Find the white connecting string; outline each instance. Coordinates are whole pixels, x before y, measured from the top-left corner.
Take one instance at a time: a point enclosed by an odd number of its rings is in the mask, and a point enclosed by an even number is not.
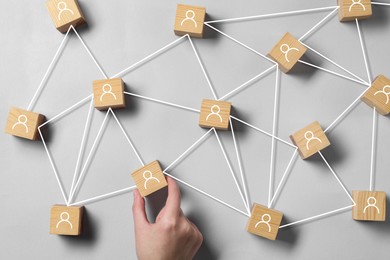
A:
[[[49,74],[57,60],[65,45],[65,43],[68,38],[68,37],[71,27],[70,27],[64,37],[53,58],[41,81],[33,97],[28,106],[27,110],[31,111],[36,103],[38,97],[41,92],[44,85],[47,79]]]
[[[95,64],[105,79],[108,79],[107,75],[105,73],[93,55],[81,37],[78,33],[76,29],[71,24],[70,28],[72,28],[75,33],[84,47],[87,52],[92,59]]]
[[[203,191],[176,177],[164,171],[163,173],[168,176],[177,181],[187,186],[212,199],[236,211],[237,212],[242,214],[248,217],[251,215],[241,210],[236,208],[225,202]]]
[[[268,208],[272,208],[273,204],[275,200],[279,194],[280,190],[283,185],[285,181],[285,180],[291,171],[290,172],[291,166],[296,158],[298,153],[297,151],[299,151],[296,148],[288,164],[280,182],[274,194],[274,195],[268,205]]]
[[[90,126],[91,125],[92,113],[94,110],[93,101],[94,101],[92,96],[90,103],[89,111],[88,112],[87,119],[85,125],[82,139],[76,164],[75,168],[72,182],[70,192],[74,191],[73,190],[77,175],[80,169],[81,158],[84,153],[84,151],[86,143],[86,139],[88,138]]]
[[[115,78],[119,77],[136,67],[148,60],[152,58],[165,50],[183,40],[187,38],[187,35],[185,35],[181,37],[163,47],[149,55],[137,62],[130,66],[119,72],[110,78]]]
[[[355,105],[359,102],[361,98],[369,89],[368,87],[367,89],[360,94],[343,112],[325,129],[324,132],[325,133],[333,129],[336,125]]]
[[[133,143],[128,136],[122,125],[118,119],[116,115],[112,109],[110,107],[109,110],[113,116],[120,128],[125,137],[133,150],[142,166],[146,166],[145,165],[138,152]]]
[[[299,42],[307,48],[309,49],[318,55],[334,65],[339,68],[346,72],[360,81],[366,83],[366,85],[370,85],[366,81],[362,79],[350,71],[333,61],[324,55],[314,49],[302,42]]]
[[[296,146],[278,137],[274,136],[271,134],[263,130],[248,123],[244,121],[233,116],[229,116],[233,119],[243,124],[248,126],[253,129],[262,133],[270,137],[274,137],[277,140],[293,148],[297,148]]]
[[[377,5],[390,6],[390,3],[375,2],[371,2],[372,5]]]
[[[61,193],[66,204],[68,205],[67,198],[66,194],[65,193],[64,188],[57,171],[50,153],[43,136],[41,131],[39,126],[38,129],[43,144],[53,170],[58,184],[61,191]]]
[[[267,60],[275,65],[276,65],[276,62],[264,55],[250,47],[241,42],[234,38],[221,31],[214,27],[206,23],[205,24],[205,25],[219,33],[235,42],[240,45],[256,54]]]
[[[245,87],[249,84],[256,80],[257,80],[264,76],[269,72],[275,68],[277,68],[278,65],[273,65],[273,66],[269,68],[257,75],[247,81],[231,91],[222,97],[217,100],[219,101],[224,100],[230,97],[238,91]]]
[[[308,66],[324,71],[339,77],[349,80],[362,85],[367,86],[367,84],[358,80],[345,76],[339,73],[334,72],[324,68],[318,66],[307,62],[302,60],[299,60],[297,61]]]
[[[338,12],[339,6],[338,6],[336,7],[335,7],[333,11],[330,13],[314,26],[307,32],[302,36],[299,39],[299,41],[303,41],[306,38],[312,33],[321,25],[329,18],[333,15],[334,15],[337,10]]]
[[[177,158],[167,167],[163,170],[166,171],[169,169],[179,161],[189,152],[197,145],[207,136],[213,131],[213,128],[211,128],[194,143],[186,150]]]
[[[358,19],[355,19],[358,32],[363,56],[366,69],[369,85],[371,85],[371,74],[369,68],[368,62],[367,60],[367,56],[365,52],[365,47],[363,41],[362,36],[359,25]]]
[[[246,208],[249,215],[250,215],[250,211],[249,207],[246,202],[246,201],[236,177],[229,160],[227,156],[226,152],[223,146],[218,134],[214,127],[213,129],[218,142],[221,149],[226,162],[229,168],[230,172],[232,176],[236,186],[238,190],[245,207]]]
[[[235,18],[225,19],[210,21],[205,22],[205,24],[219,23],[228,22],[242,21],[249,20],[259,19],[275,17],[282,16],[294,15],[298,14],[316,12],[328,10],[329,10],[339,7],[337,6],[331,6],[329,7],[325,7],[309,9],[300,10],[284,12],[268,14],[259,15],[243,17]]]
[[[280,229],[288,227],[293,225],[300,224],[302,223],[311,221],[319,218],[324,217],[328,215],[331,215],[340,212],[344,211],[353,207],[355,206],[353,205],[349,205],[351,206],[344,207],[336,210],[330,211],[326,213],[321,214],[301,220],[291,223],[283,225],[279,227]]]
[[[275,144],[276,128],[278,119],[277,119],[279,104],[279,86],[280,88],[279,79],[279,72],[278,65],[276,71],[275,86],[274,105],[273,118],[272,135],[273,135],[271,143],[271,153],[270,164],[269,181],[268,204],[270,204],[271,199],[273,195],[274,189],[274,177],[275,171],[274,167],[275,159]]]
[[[167,105],[178,108],[195,112],[200,113],[200,110],[176,104],[169,102],[163,101],[156,99],[148,97],[147,97],[140,95],[128,92],[124,92],[124,94],[131,96],[137,97],[143,99]]]
[[[375,164],[376,146],[377,142],[376,141],[377,115],[376,108],[374,107],[373,111],[373,115],[372,134],[372,144],[371,155],[370,174],[370,191],[373,191],[374,189],[374,180]]]
[[[191,37],[187,34],[189,41],[194,52],[198,62],[206,79],[210,89],[213,95],[216,100],[218,99],[214,89],[209,78],[207,73],[196,49],[191,39]]]
[[[91,149],[88,155],[85,163],[82,169],[78,179],[75,185],[73,190],[70,195],[68,203],[69,205],[70,203],[71,205],[74,194],[76,193],[81,181],[84,176],[88,165],[92,155],[96,148],[98,140],[100,138],[107,120],[110,113],[110,111],[108,110],[101,125],[97,135],[94,141]]]
[[[71,206],[80,205],[84,205],[88,203],[95,202],[106,198],[115,196],[129,192],[134,190],[138,187],[137,186],[133,186],[126,188],[122,189],[112,192],[101,195],[88,199],[77,202],[68,205]]]
[[[243,171],[242,166],[241,160],[241,156],[240,156],[236,139],[232,121],[230,117],[229,120],[230,126],[231,128],[232,136],[234,144],[235,150],[239,168],[241,179],[245,197],[246,203],[248,206],[249,209],[250,203],[246,186],[247,186]]]
[[[343,189],[353,203],[353,205],[356,205],[356,203],[353,199],[348,191],[335,172],[329,164],[321,152],[320,151],[318,152],[319,154],[322,158],[325,163],[328,167],[329,169],[332,173]]]

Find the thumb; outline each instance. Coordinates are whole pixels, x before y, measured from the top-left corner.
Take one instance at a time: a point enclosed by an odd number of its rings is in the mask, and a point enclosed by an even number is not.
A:
[[[149,222],[146,215],[145,206],[145,201],[141,196],[138,190],[137,189],[133,191],[134,200],[132,208],[133,214],[134,223],[135,229],[141,228],[145,225],[149,224]]]

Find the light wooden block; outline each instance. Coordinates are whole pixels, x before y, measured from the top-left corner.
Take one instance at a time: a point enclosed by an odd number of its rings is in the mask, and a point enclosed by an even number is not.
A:
[[[193,6],[178,4],[177,7],[175,20],[174,29],[175,34],[180,36],[188,34],[192,37],[203,38],[204,25],[206,10],[204,7]]]
[[[305,53],[308,49],[303,45],[295,38],[289,33],[287,32],[277,44],[273,48],[267,56],[277,62],[281,71],[285,73],[288,73]]]
[[[372,14],[372,9],[371,0],[338,0],[339,10],[339,20],[342,22],[347,21],[351,21],[357,19],[364,19],[369,18]]]
[[[201,105],[201,109],[199,121],[199,125],[204,128],[210,128],[214,127],[220,130],[228,130],[229,126],[229,121],[231,110],[231,106],[232,106],[230,102],[212,100],[204,99]]]
[[[250,217],[246,228],[248,232],[271,240],[276,240],[276,239],[283,216],[283,213],[266,207],[259,204],[254,203],[252,208],[251,217]]]
[[[23,138],[31,140],[36,140],[40,139],[38,128],[45,120],[45,118],[43,115],[29,111],[17,108],[11,108],[7,122],[5,132],[12,135]]]
[[[126,107],[124,93],[124,81],[120,78],[112,78],[114,79],[95,80],[93,83],[94,105],[96,109],[101,110],[106,110],[111,107],[113,109]]]
[[[158,161],[156,160],[145,166],[135,171],[131,174],[134,181],[142,197],[147,196],[167,186],[167,183],[165,177]]]
[[[81,10],[77,0],[49,0],[45,2],[47,7],[56,28],[63,33],[67,32],[70,26],[72,25],[76,27],[85,23],[86,23],[85,18]]]
[[[302,159],[306,159],[330,145],[330,143],[327,137],[321,127],[319,123],[316,121],[302,129],[290,136],[290,138],[294,144],[298,147],[298,151]]]
[[[50,234],[64,235],[77,236],[81,234],[82,226],[82,220],[84,208],[83,206],[73,206],[59,205],[55,205],[51,207],[50,218]]]
[[[371,107],[373,108],[375,107],[378,113],[382,115],[386,115],[390,113],[390,80],[384,76],[383,75],[379,75],[374,81],[371,86],[362,97],[361,100]]]
[[[386,193],[382,191],[353,191],[352,195],[355,202],[356,202],[356,206],[354,206],[352,212],[352,216],[354,220],[367,221],[386,221]]]

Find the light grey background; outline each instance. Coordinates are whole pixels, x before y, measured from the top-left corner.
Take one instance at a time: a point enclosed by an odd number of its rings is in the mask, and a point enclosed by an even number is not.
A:
[[[0,226],[0,259],[135,259],[131,192],[86,205],[85,235],[78,237],[49,236],[49,212],[51,205],[64,202],[41,142],[32,142],[1,134],[0,156],[0,199],[1,203]],[[246,217],[182,185],[183,210],[199,227],[206,239],[196,259],[389,259],[390,223],[360,223],[352,220],[350,211],[280,231],[278,240],[273,242],[246,233]],[[177,1],[79,0],[89,25],[78,30],[105,72],[111,76],[176,39],[172,29]],[[42,0],[4,1],[0,10],[1,56],[0,121],[4,126],[10,106],[27,107],[63,37],[54,27]],[[299,64],[294,73],[281,76],[278,135],[287,141],[290,134],[317,119],[325,128],[364,90],[363,86]],[[135,98],[128,98],[128,107],[116,113],[145,162],[158,159],[165,168],[206,131],[197,126],[198,114]],[[202,98],[212,98],[211,93],[188,41],[184,41],[124,76],[128,91],[199,109]],[[285,214],[284,224],[350,205],[349,199],[320,158],[303,161],[299,157],[274,207]],[[323,152],[349,191],[369,189],[372,109],[360,103],[329,135],[332,146]],[[42,93],[34,110],[51,118],[91,93],[91,81],[102,76],[76,37],[72,34]],[[108,123],[76,200],[78,201],[133,185],[129,174],[140,165],[112,117]],[[205,39],[193,40],[219,97],[272,65],[223,36],[208,31]],[[210,137],[169,172],[174,175],[242,210],[243,206],[215,137]],[[217,25],[221,29],[265,55],[287,30],[298,38],[330,12],[317,13]],[[304,42],[363,78],[367,78],[355,23],[340,23],[335,16]],[[237,139],[252,202],[267,204],[271,139],[240,124],[235,124]],[[48,145],[68,193],[88,108],[86,104],[49,127]],[[284,0],[218,1],[199,1],[182,2],[206,7],[210,20],[337,5],[335,0],[288,1]],[[230,98],[235,115],[267,131],[271,131],[275,80],[274,71]],[[374,6],[372,18],[360,23],[373,77],[382,73],[389,76],[390,8]],[[375,172],[375,189],[390,192],[389,136],[390,122],[388,117],[378,116],[378,142]],[[282,144],[277,144],[275,186],[279,182],[293,150]],[[220,134],[236,174],[238,169],[230,132]],[[89,150],[104,116],[103,112],[95,111],[86,151]],[[305,60],[338,72],[342,72],[309,51]],[[155,196],[147,203],[152,206],[150,217],[159,205]]]

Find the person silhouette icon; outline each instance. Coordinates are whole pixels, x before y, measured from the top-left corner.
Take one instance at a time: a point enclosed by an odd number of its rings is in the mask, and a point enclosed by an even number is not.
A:
[[[320,142],[321,144],[322,142],[322,140],[314,136],[314,133],[311,131],[307,131],[304,135],[304,136],[307,141],[306,146],[307,150],[309,150],[309,145],[311,141],[316,140]]]
[[[62,1],[58,3],[57,6],[59,12],[58,15],[58,20],[61,20],[61,17],[62,13],[66,11],[72,13],[70,14],[74,15],[74,12],[70,9],[68,8],[66,3]]]
[[[186,18],[181,21],[181,26],[183,26],[183,25],[186,21],[190,21],[193,22],[195,28],[197,28],[197,22],[194,20],[195,16],[195,12],[192,10],[187,10],[186,13]]]
[[[213,105],[210,110],[212,112],[206,117],[206,121],[209,121],[209,118],[212,116],[217,116],[222,124],[223,120],[220,114],[219,114],[221,109],[220,108],[218,105]]]
[[[268,232],[271,232],[271,227],[269,223],[271,220],[271,216],[269,214],[266,214],[262,215],[261,221],[257,222],[255,226],[256,229],[259,225],[263,224],[267,226],[268,228]],[[267,220],[264,219],[267,218]]]
[[[380,211],[376,204],[377,202],[377,201],[375,197],[369,197],[367,200],[367,205],[364,209],[363,212],[365,215],[367,208],[368,210],[371,206],[372,207],[376,209],[378,214],[380,214]]]
[[[292,48],[287,44],[283,44],[280,46],[280,50],[284,55],[285,53],[285,58],[287,62],[291,62],[290,61],[288,58],[288,53],[293,50],[296,51],[300,52],[299,51],[299,49],[297,48]]]
[[[71,222],[69,221],[70,217],[69,213],[67,212],[62,212],[60,215],[60,220],[57,224],[56,226],[57,230],[58,228],[61,223],[65,223],[69,224],[70,228],[73,229],[73,226]]]
[[[29,129],[27,125],[28,120],[26,115],[22,114],[23,115],[19,115],[18,120],[19,121],[14,124],[13,123],[12,130],[14,130],[16,126],[21,125],[19,126],[24,126],[24,127],[26,131],[27,134],[29,131]]]
[[[389,102],[390,88],[390,86],[389,85],[385,85],[387,86],[384,86],[382,90],[375,92],[374,95],[380,94],[380,93],[385,95],[386,97],[386,104],[390,103]]]
[[[159,184],[160,182],[160,180],[158,178],[154,177],[151,171],[148,170],[143,172],[143,177],[145,180],[144,184],[144,188],[147,189],[147,184],[150,180],[154,180],[158,182]],[[149,176],[146,175],[149,174]]]
[[[116,95],[112,92],[112,86],[109,84],[105,84],[104,86],[103,84],[102,91],[103,89],[103,93],[100,97],[100,101],[102,102],[103,101],[103,97],[107,94],[111,95],[116,101],[117,99]]]
[[[349,8],[349,12],[351,12],[353,7],[359,5],[363,8],[364,11],[366,11],[366,10],[365,6],[361,3],[361,0],[352,0],[352,3]]]

